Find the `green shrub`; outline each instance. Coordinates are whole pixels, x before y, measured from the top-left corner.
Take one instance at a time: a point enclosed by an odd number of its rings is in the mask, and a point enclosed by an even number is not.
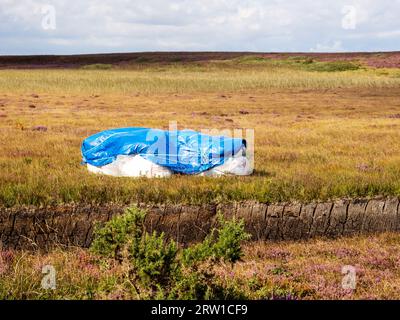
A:
[[[356,70],[360,69],[360,65],[349,61],[331,61],[327,62],[319,62],[311,63],[307,65],[307,70],[313,71],[326,72],[339,72]]]
[[[221,215],[218,216],[219,228],[214,228],[202,243],[181,250],[173,240],[166,241],[163,233],[158,235],[155,231],[151,235],[144,229],[145,212],[136,208],[130,208],[123,215],[112,218],[103,228],[96,227],[91,251],[107,259],[115,259],[120,262],[128,265],[127,279],[134,287],[140,298],[157,299],[239,299],[244,298],[244,294],[234,287],[226,285],[219,280],[214,271],[216,265],[222,261],[234,263],[242,257],[241,243],[250,237],[244,230],[244,222],[235,220],[225,221]]]
[[[293,61],[297,63],[308,64],[310,64],[314,62],[314,61],[311,57],[305,56],[291,56],[293,57],[288,57],[287,60]]]
[[[96,225],[94,232],[94,239],[91,246],[91,251],[104,257],[109,258],[113,258],[121,261],[123,256],[123,251],[129,241],[135,240],[136,243],[142,239],[144,231],[144,221],[146,213],[134,207],[126,210],[124,214],[113,218],[103,227]]]
[[[164,286],[170,283],[171,278],[178,268],[176,256],[178,251],[176,243],[173,241],[166,242],[164,239],[164,234],[157,235],[155,232],[152,234],[146,233],[139,239],[135,239],[130,246],[130,260],[133,273],[139,278],[141,282],[147,285],[151,285],[155,284]]]
[[[314,63],[314,60],[310,57],[307,58],[302,61],[302,63],[307,65],[310,64]]]
[[[203,264],[198,268],[183,268],[183,273],[176,281],[174,285],[169,292],[166,298],[170,299],[181,300],[235,300],[239,299],[243,300],[247,298],[246,294],[239,287],[234,284],[229,284],[225,283],[215,274],[214,270],[215,264],[209,260],[208,262]]]
[[[243,255],[241,244],[244,241],[250,238],[249,234],[245,233],[244,228],[244,220],[237,221],[235,218],[231,221],[227,221],[223,219],[222,215],[220,215],[219,220],[221,227],[217,230],[218,236],[217,240],[213,248],[215,256],[229,262],[233,263],[239,260]]]
[[[91,64],[80,67],[85,70],[109,70],[113,68],[113,65],[111,64],[106,64],[99,63],[95,64]]]
[[[234,59],[231,61],[241,64],[256,64],[268,62],[270,60],[263,57],[255,55],[245,55],[247,56],[242,56]]]
[[[237,221],[236,219],[229,221],[224,220],[223,215],[218,216],[220,227],[219,229],[213,229],[203,242],[183,250],[183,260],[186,265],[190,265],[196,262],[203,261],[209,258],[218,260],[219,259],[233,263],[240,259],[242,256],[241,242],[249,239],[250,235],[244,232],[244,220]]]
[[[315,61],[312,57],[302,56],[293,56],[283,60],[276,60],[276,63],[280,65],[280,66],[284,66],[302,70],[310,71],[325,72],[337,72],[357,70],[361,68],[361,65],[358,63],[350,61]]]

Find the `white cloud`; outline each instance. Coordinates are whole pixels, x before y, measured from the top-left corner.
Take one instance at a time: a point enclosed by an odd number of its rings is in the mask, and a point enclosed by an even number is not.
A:
[[[226,0],[84,0],[78,1],[56,0],[0,0],[0,54],[67,53],[111,51],[188,50],[285,51],[323,51],[396,50],[400,39],[400,0],[392,0]],[[40,7],[43,5],[52,5],[56,8],[57,20],[57,29],[52,31],[42,29]],[[355,28],[343,28],[343,6],[351,6],[356,8],[356,21]]]

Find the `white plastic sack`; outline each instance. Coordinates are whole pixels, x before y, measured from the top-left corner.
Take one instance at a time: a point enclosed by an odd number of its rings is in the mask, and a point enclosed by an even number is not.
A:
[[[172,175],[172,171],[166,168],[156,164],[150,161],[145,159],[139,155],[119,155],[115,161],[107,165],[101,167],[97,167],[87,164],[88,171],[98,174],[102,174],[120,177],[150,177],[148,178],[157,177],[168,177]]]
[[[198,175],[205,176],[211,176],[216,177],[214,176],[231,175],[236,175],[243,176],[252,174],[252,170],[250,166],[249,160],[244,156],[236,156],[230,158],[226,160],[224,164],[213,168]]]
[[[119,155],[115,161],[107,165],[101,167],[97,167],[87,164],[88,170],[93,173],[109,175],[119,177],[139,177],[158,178],[169,177],[174,173],[170,170],[145,159],[139,155]],[[252,172],[249,161],[244,155],[246,151],[242,150],[234,156],[226,160],[224,164],[213,168],[199,174],[201,176],[209,176],[214,177],[226,175],[250,175]]]

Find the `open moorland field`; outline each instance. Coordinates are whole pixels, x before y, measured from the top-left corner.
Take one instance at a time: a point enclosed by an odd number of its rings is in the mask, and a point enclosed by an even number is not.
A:
[[[283,60],[250,56],[215,62],[159,65],[132,65],[130,69],[92,70],[71,69],[57,70],[0,70],[0,182],[0,205],[7,206],[30,204],[35,205],[71,202],[95,203],[112,202],[118,203],[149,202],[201,203],[251,199],[268,202],[382,195],[400,195],[400,70],[359,67],[349,62],[316,62],[300,57]],[[114,178],[91,175],[81,163],[80,146],[84,138],[103,129],[132,126],[142,126],[168,129],[169,121],[176,121],[179,129],[255,129],[255,174],[249,177],[227,177],[219,179],[185,176],[157,180]],[[89,69],[104,68],[104,65],[91,65]]]
[[[400,72],[398,60],[394,54],[347,55],[253,55],[240,54],[229,57],[213,56],[209,60],[193,59],[184,62],[175,57],[169,63],[137,57],[133,63],[108,61],[76,63],[69,61],[53,65],[47,61],[40,65],[32,65],[29,59],[18,64],[14,58],[4,62],[0,75],[0,206],[41,205],[71,203],[108,203],[127,204],[139,202],[164,203],[168,202],[193,204],[248,200],[265,202],[325,200],[329,199],[384,196],[400,196]],[[270,243],[246,245],[243,260],[234,265],[217,265],[215,270],[225,287],[238,288],[248,298],[399,298],[398,281],[398,235],[386,235],[300,243]],[[179,129],[253,129],[255,133],[255,171],[252,176],[213,178],[189,176],[175,176],[169,179],[131,179],[91,175],[81,163],[80,146],[83,139],[101,130],[118,127],[141,126],[168,129],[169,121],[176,121]],[[139,298],[126,281],[123,265],[105,267],[96,262],[97,257],[81,248],[45,254],[3,251],[0,261],[0,298]],[[61,288],[53,292],[40,290],[41,265],[55,263],[61,271]],[[341,288],[341,267],[346,264],[355,265],[359,279],[357,290],[349,292]]]

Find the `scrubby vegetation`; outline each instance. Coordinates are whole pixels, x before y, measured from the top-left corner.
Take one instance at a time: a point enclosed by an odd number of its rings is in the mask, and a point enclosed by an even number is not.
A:
[[[307,64],[307,69],[312,71],[329,72],[339,72],[356,70],[360,69],[360,65],[356,63],[347,61],[322,62],[317,63],[311,62],[307,62],[310,60],[306,60],[302,63],[305,63],[306,66]]]
[[[312,240],[307,242],[259,243],[246,242],[247,236],[240,221],[220,221],[219,225],[204,242],[184,248],[160,234],[149,234],[143,227],[144,212],[133,208],[96,230],[96,239],[90,250],[77,248],[57,249],[49,253],[0,250],[0,299],[219,299],[282,299],[286,300],[301,299],[399,299],[400,273],[400,234],[385,234],[334,240]],[[355,289],[343,287],[343,279],[346,275],[343,271],[345,266],[353,266],[355,273]],[[44,288],[41,284],[50,267],[54,268],[54,288]]]
[[[249,56],[240,57],[235,59],[236,63],[246,65],[254,65],[261,66],[272,68],[278,68],[290,70],[307,71],[330,72],[338,72],[359,70],[361,68],[361,64],[356,61],[339,60],[333,61],[318,61],[311,57],[307,56],[291,56],[286,59],[278,59],[264,58],[261,56],[253,56],[249,55]]]
[[[145,212],[135,208],[127,210],[125,215],[113,218],[105,227],[97,229],[95,233],[95,238],[91,248],[92,252],[107,259],[115,259],[121,263],[125,263],[127,269],[126,278],[133,286],[139,298],[176,299],[219,299],[245,297],[239,292],[235,292],[234,288],[224,286],[217,277],[214,270],[222,262],[229,262],[233,264],[242,257],[241,243],[250,237],[245,233],[243,221],[225,221],[220,217],[220,229],[214,229],[204,242],[187,248],[182,249],[172,240],[166,241],[163,233],[159,234],[155,233],[149,234],[144,227]]]
[[[86,65],[81,68],[84,70],[109,70],[113,68],[113,65],[109,64],[103,64],[97,63],[99,64],[94,64]]]

